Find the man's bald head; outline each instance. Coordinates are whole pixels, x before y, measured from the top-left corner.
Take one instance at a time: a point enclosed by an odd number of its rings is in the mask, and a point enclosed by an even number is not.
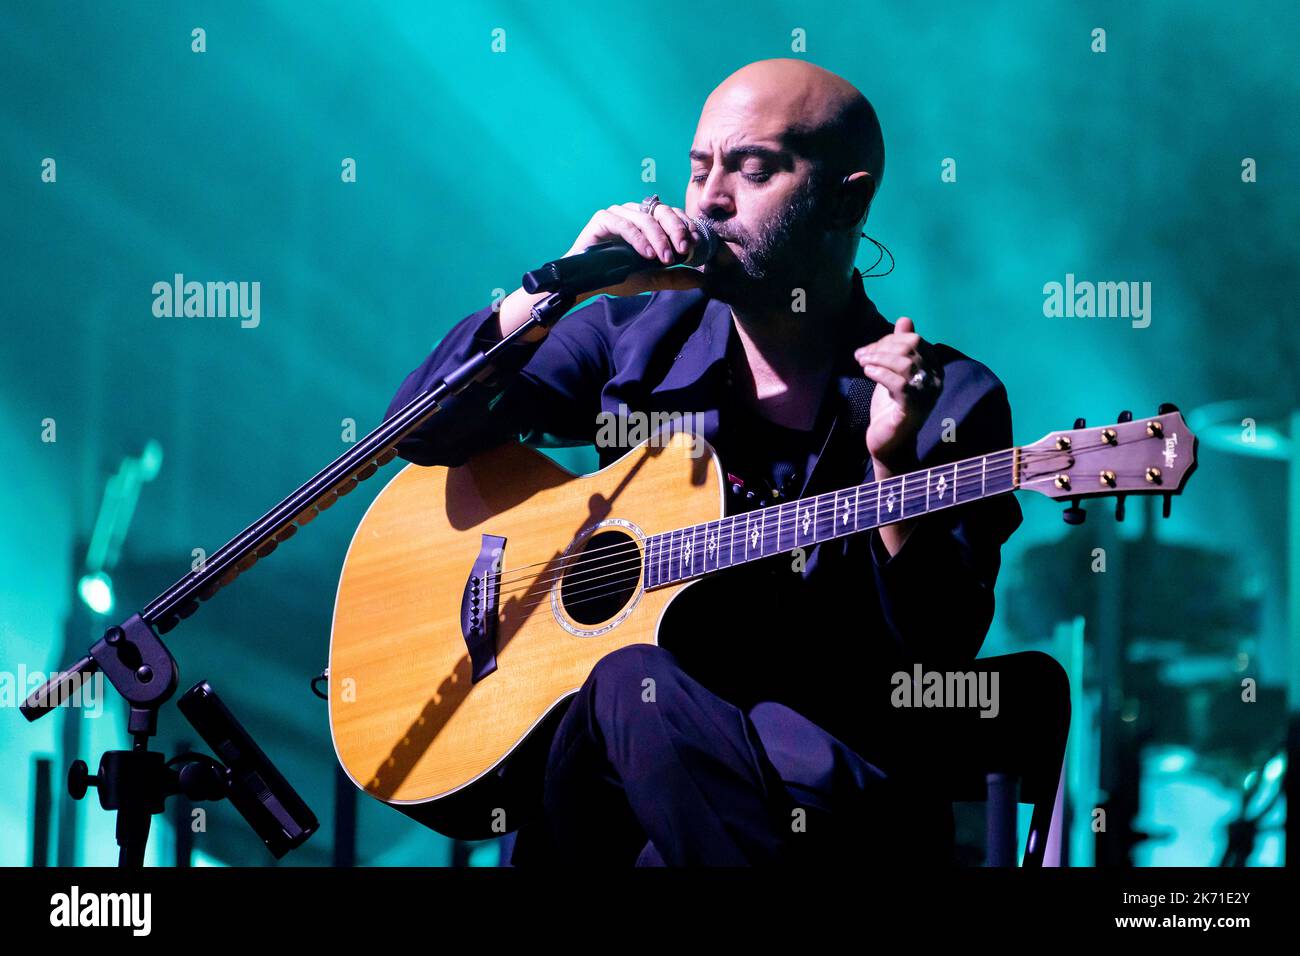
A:
[[[877,191],[883,174],[884,160],[883,136],[875,111],[863,94],[844,78],[804,60],[783,58],[758,61],[740,68],[725,79],[706,99],[703,115],[716,111],[732,115],[740,111],[765,118],[763,133],[780,137],[789,148],[821,165],[824,170],[846,175],[859,170],[868,172]]]
[[[884,165],[883,139],[874,108],[854,86],[835,74],[800,59],[775,59],[751,63],[726,78],[705,100],[690,153],[691,174],[685,211],[706,221],[726,246],[715,264],[706,268],[708,292],[724,301],[758,306],[788,297],[790,288],[843,288],[853,269],[861,224],[878,189]]]

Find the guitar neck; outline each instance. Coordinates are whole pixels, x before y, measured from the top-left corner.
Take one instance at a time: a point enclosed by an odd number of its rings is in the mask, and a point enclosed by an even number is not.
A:
[[[646,538],[646,590],[665,586],[785,552],[858,533],[953,506],[1010,492],[1019,487],[1020,447],[1013,448],[763,508],[709,522],[651,535]]]

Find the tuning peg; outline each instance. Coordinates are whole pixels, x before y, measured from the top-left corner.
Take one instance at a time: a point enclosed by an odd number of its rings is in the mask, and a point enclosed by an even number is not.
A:
[[[1167,493],[1162,496],[1164,500],[1163,503],[1162,516],[1165,518],[1169,518],[1171,513],[1172,493]]]
[[[1159,405],[1158,414],[1162,415],[1167,413],[1180,411],[1175,404],[1166,402]]]
[[[1084,417],[1080,417],[1075,420],[1074,426],[1073,426],[1075,430],[1079,430],[1086,427],[1086,421]]]
[[[1074,525],[1081,525],[1086,519],[1086,511],[1079,504],[1080,498],[1072,498],[1070,507],[1063,512],[1063,519],[1067,524]]]
[[[1117,521],[1123,521],[1125,517],[1125,503],[1126,495],[1122,494],[1116,496],[1116,507],[1115,516]]]
[[[1133,416],[1131,410],[1124,410],[1119,413],[1118,422],[1123,423],[1131,421]]]

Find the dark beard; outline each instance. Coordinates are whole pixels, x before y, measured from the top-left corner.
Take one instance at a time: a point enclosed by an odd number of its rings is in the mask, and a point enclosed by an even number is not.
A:
[[[816,183],[811,181],[785,207],[755,230],[743,230],[732,220],[722,221],[700,217],[721,239],[735,242],[730,249],[736,259],[719,266],[717,260],[705,275],[704,292],[735,307],[770,309],[775,302],[788,305],[793,289],[808,286],[815,264],[809,260],[818,248],[820,208]]]

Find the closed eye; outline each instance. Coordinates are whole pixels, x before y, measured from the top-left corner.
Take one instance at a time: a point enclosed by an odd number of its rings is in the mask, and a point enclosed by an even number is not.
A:
[[[746,172],[741,175],[748,181],[756,183],[762,183],[768,181],[771,176],[771,172],[753,173]],[[702,184],[707,180],[708,173],[700,173],[690,176],[691,183]]]

